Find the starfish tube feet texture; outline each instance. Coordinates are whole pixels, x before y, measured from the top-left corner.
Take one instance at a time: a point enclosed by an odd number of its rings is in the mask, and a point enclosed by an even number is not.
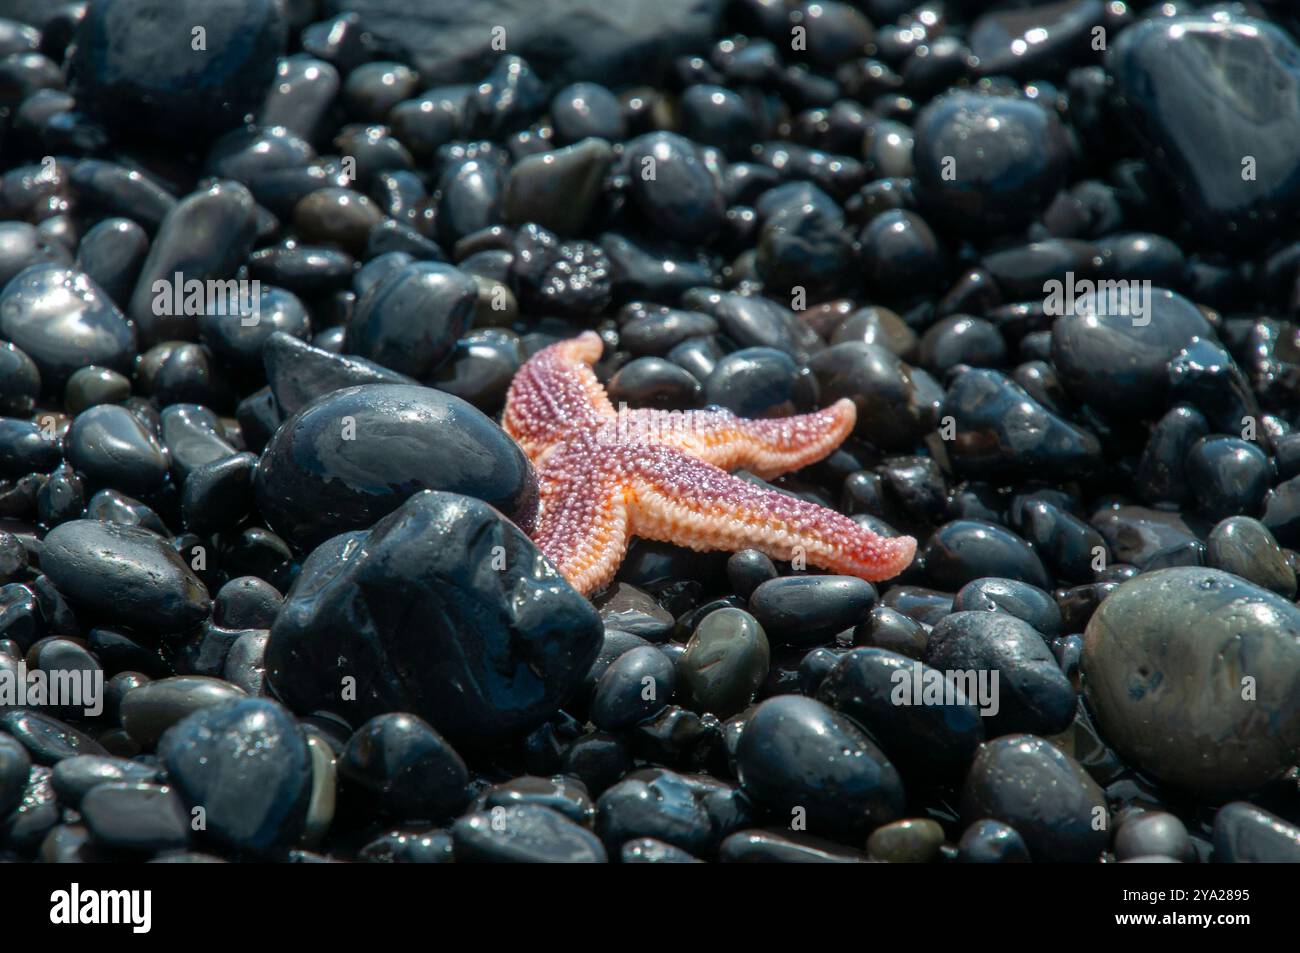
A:
[[[540,515],[533,539],[577,590],[589,594],[611,581],[633,535],[702,550],[757,549],[781,561],[803,556],[810,565],[875,581],[894,577],[912,562],[917,544],[911,537],[882,537],[837,512],[752,483],[726,472],[741,467],[767,480],[823,459],[845,439],[855,424],[855,406],[847,399],[814,413],[779,419],[748,420],[719,409],[701,411],[615,410],[591,368],[604,350],[599,335],[589,332],[541,350],[520,369],[509,390],[503,425],[536,465],[540,487]]]

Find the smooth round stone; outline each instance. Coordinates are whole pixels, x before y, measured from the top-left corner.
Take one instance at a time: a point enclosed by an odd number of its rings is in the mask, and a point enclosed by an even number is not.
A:
[[[37,766],[32,769],[24,787],[20,804],[0,822],[0,834],[9,850],[29,854],[35,853],[48,833],[60,822],[62,815],[56,796],[49,782],[50,768]]]
[[[813,646],[828,640],[841,631],[852,628],[864,619],[877,600],[876,588],[864,580],[847,576],[822,576],[810,575],[782,577],[763,583],[754,590],[749,601],[749,610],[774,642],[799,646]]]
[[[736,753],[737,774],[746,793],[783,820],[805,815],[810,833],[830,832],[839,835],[857,835],[898,817],[904,810],[903,784],[892,764],[850,719],[811,699],[788,695],[772,698],[760,705],[746,722]]]
[[[312,334],[311,320],[306,308],[297,296],[282,288],[264,287],[261,291],[256,310],[253,314],[227,313],[204,313],[197,318],[202,340],[218,358],[243,369],[260,369],[262,365],[262,353],[265,342],[273,333],[282,332],[305,340]]]
[[[567,148],[535,154],[522,159],[511,169],[502,200],[502,209],[506,222],[517,225],[532,222],[563,235],[577,234],[582,230],[601,197],[604,179],[614,155],[609,143],[599,139],[586,139]]]
[[[503,222],[504,216],[501,207],[504,188],[504,175],[498,164],[487,158],[463,158],[448,164],[444,169],[439,181],[437,211],[438,235],[440,241],[448,247],[461,239]]]
[[[749,705],[768,673],[770,651],[764,631],[753,616],[741,609],[725,608],[709,614],[697,627],[676,666],[677,677],[689,707],[725,718],[737,714]]]
[[[211,602],[206,587],[185,561],[159,537],[145,529],[89,520],[74,520],[57,526],[46,536],[41,561],[43,571],[73,605],[95,614],[96,619],[115,620],[144,632],[179,632],[206,619]]]
[[[858,240],[862,265],[868,290],[888,300],[906,301],[942,281],[948,269],[946,253],[926,220],[917,213],[903,210],[891,210],[879,214],[864,226]]]
[[[241,699],[198,710],[168,729],[158,744],[158,753],[191,816],[201,806],[205,825],[202,833],[233,850],[263,853],[293,844],[304,828],[311,787],[311,760],[302,730],[282,706],[263,699]]]
[[[203,140],[236,125],[259,107],[275,75],[277,59],[284,51],[287,31],[283,7],[271,0],[219,0],[215,4],[161,0],[131,0],[89,8],[80,24],[69,65],[73,90],[81,107],[117,131],[155,136],[170,135]],[[193,53],[191,31],[195,23],[205,25],[205,49],[200,57]]]
[[[452,837],[457,863],[603,863],[607,861],[606,849],[596,835],[548,807],[524,804],[468,814],[458,819],[452,827]]]
[[[698,863],[702,862],[687,852],[652,838],[636,838],[624,843],[620,851],[619,859],[621,863]]]
[[[1186,473],[1200,512],[1210,520],[1219,520],[1236,515],[1259,513],[1273,477],[1273,466],[1267,455],[1255,444],[1233,437],[1206,437],[1194,444],[1186,460]]]
[[[910,368],[884,347],[853,341],[832,346],[815,355],[808,364],[818,382],[821,402],[828,404],[841,397],[854,400],[857,412],[855,435],[885,450],[909,450],[923,431],[932,410],[921,405]]]
[[[1290,547],[1300,545],[1300,478],[1293,477],[1280,483],[1266,494],[1261,521],[1280,542]]]
[[[338,246],[354,255],[364,252],[371,229],[385,219],[382,211],[366,196],[346,188],[330,187],[316,190],[301,199],[293,210],[293,225],[306,242]]]
[[[1106,67],[1113,84],[1115,103],[1147,155],[1161,184],[1173,193],[1188,231],[1200,242],[1221,246],[1253,246],[1281,227],[1300,200],[1300,107],[1296,101],[1300,82],[1300,51],[1291,35],[1272,24],[1248,17],[1183,16],[1148,20],[1123,31],[1106,57]],[[1256,173],[1243,175],[1243,156],[1256,158]],[[1200,107],[1205,102],[1224,103],[1224,108],[1209,110]]]
[[[808,409],[815,387],[805,371],[801,374],[798,366],[790,356],[773,348],[745,348],[723,356],[704,383],[703,398],[705,404],[724,407],[741,417],[756,418],[792,415]]]
[[[558,775],[548,778],[525,775],[493,786],[476,799],[472,807],[473,811],[492,810],[499,807],[534,805],[549,808],[558,812],[574,822],[586,827],[593,826],[596,812],[594,804],[582,782],[565,775]]]
[[[456,744],[494,742],[528,732],[552,716],[578,688],[597,653],[603,631],[595,608],[564,581],[521,530],[486,504],[456,493],[418,493],[368,531],[341,535],[318,548],[305,561],[274,624],[265,655],[268,687],[298,711],[332,710],[350,719],[397,711],[414,713]],[[356,701],[340,698],[340,678],[355,677]],[[495,558],[502,569],[485,574]]]
[[[36,423],[23,420],[0,418],[0,476],[19,478],[30,473],[44,473],[58,466],[62,459],[58,439]]]
[[[1031,500],[1022,505],[1016,520],[1018,531],[1036,551],[1058,579],[1069,582],[1081,583],[1093,580],[1098,568],[1111,562],[1109,552],[1101,535],[1086,523],[1063,509],[1044,500]]]
[[[1069,134],[1055,113],[1028,99],[957,92],[933,99],[916,118],[914,156],[917,182],[922,202],[956,230],[982,235],[1013,231],[1026,225],[1044,208],[1064,184],[1072,151]]]
[[[161,444],[142,420],[125,407],[117,404],[100,404],[78,414],[72,423],[65,438],[65,450],[69,463],[93,485],[109,487],[130,495],[147,495],[161,489],[168,476],[168,461]]]
[[[810,349],[817,345],[816,332],[801,323],[792,311],[771,299],[728,293],[720,296],[705,309],[714,317],[723,333],[740,348],[769,347],[782,351],[798,361],[803,361]]]
[[[195,712],[242,698],[245,692],[218,678],[187,675],[163,678],[140,685],[127,691],[120,704],[120,719],[123,727],[135,742],[145,749],[152,748],[169,728]]]
[[[29,414],[41,392],[40,373],[35,363],[26,353],[8,341],[0,341],[0,413],[19,416]]]
[[[843,211],[827,196],[812,188],[812,195],[807,202],[782,206],[762,221],[753,264],[767,291],[773,295],[796,294],[800,288],[814,300],[823,300],[852,286],[856,278],[856,256],[852,236],[845,226]],[[910,250],[912,235],[894,241],[891,252],[903,245]],[[868,259],[869,282],[879,274],[873,266],[878,256]],[[910,276],[899,274],[899,283],[905,283]],[[876,243],[872,245],[873,251],[880,251]]]
[[[216,624],[232,629],[268,629],[273,622],[283,603],[283,597],[271,584],[257,577],[246,576],[232,579],[222,585],[213,600],[212,617]]]
[[[1024,388],[997,370],[970,369],[960,373],[953,382],[942,405],[941,420],[953,420],[955,433],[948,452],[961,475],[980,480],[1007,481],[1032,478],[1070,480],[1099,468],[1102,462],[1101,444],[1093,433],[1071,424],[1036,401]]]
[[[923,658],[928,638],[928,627],[888,605],[878,605],[871,610],[868,619],[854,631],[854,644],[879,648],[914,659]]]
[[[654,132],[632,140],[624,145],[633,201],[654,230],[681,242],[700,242],[708,240],[722,228],[725,210],[718,182],[700,158],[697,148],[690,140],[671,132]]]
[[[607,394],[615,406],[626,404],[631,407],[643,407],[663,409],[690,409],[700,405],[701,385],[688,371],[664,359],[655,357],[644,357],[633,360],[618,370],[609,381],[606,387]]]
[[[748,599],[756,588],[763,583],[776,578],[778,574],[774,562],[765,554],[749,548],[733,554],[728,558],[726,568],[728,580],[736,594],[743,598]]]
[[[1187,863],[1196,862],[1196,852],[1185,825],[1175,816],[1161,810],[1142,813],[1121,823],[1115,835],[1114,851],[1117,859],[1123,861],[1149,856],[1161,856]]]
[[[301,168],[316,159],[315,151],[309,143],[282,126],[263,127],[247,126],[232,130],[214,143],[208,153],[204,169],[210,176],[247,183],[257,175],[285,168]]]
[[[565,87],[557,92],[551,101],[550,114],[557,142],[564,143],[576,142],[589,137],[596,137],[612,142],[622,141],[626,136],[626,125],[618,98],[605,87],[596,83],[580,82]]]
[[[1093,614],[1086,630],[1082,664],[1088,698],[1101,731],[1123,760],[1155,779],[1205,798],[1222,798],[1251,792],[1292,766],[1300,743],[1300,609],[1269,591],[1215,568],[1173,568],[1142,574],[1120,585]]]
[[[726,863],[864,863],[867,859],[865,854],[835,842],[799,833],[777,830],[746,830],[734,833],[724,840],[719,850],[718,861]]]
[[[528,63],[519,56],[507,55],[498,58],[493,68],[480,84],[472,89],[466,101],[464,117],[464,133],[469,138],[486,138],[498,140],[508,133],[525,128],[546,106],[546,85]]]
[[[839,656],[816,690],[817,699],[849,718],[872,734],[890,758],[911,777],[942,780],[960,778],[986,734],[980,707],[982,700],[968,695],[965,687],[976,687],[976,683],[954,681],[950,692],[943,684],[943,674],[916,660],[880,648],[859,648]]]
[[[159,775],[158,767],[124,758],[95,755],[74,755],[58,762],[53,768],[51,782],[60,800],[77,808],[86,794],[95,787],[108,782],[131,783],[157,782]]]
[[[1226,348],[1216,341],[1194,337],[1170,362],[1167,369],[1170,397],[1197,407],[1205,414],[1213,429],[1225,433],[1240,432],[1250,418],[1260,417],[1259,405],[1245,373],[1236,363]]]
[[[682,94],[679,101],[682,133],[694,142],[717,147],[728,157],[737,160],[748,159],[750,146],[758,136],[759,130],[754,111],[744,97],[726,87],[703,83],[689,86]]]
[[[365,845],[358,853],[359,860],[371,863],[453,863],[455,859],[450,832],[443,830],[419,831],[408,831],[399,829],[384,834]]]
[[[0,727],[19,742],[29,753],[33,762],[38,765],[54,765],[65,759],[79,755],[107,755],[108,751],[88,735],[69,724],[39,711],[11,708],[0,715]]]
[[[960,363],[970,366],[1000,366],[1006,360],[1006,345],[1001,334],[992,322],[966,315],[953,315],[932,325],[920,339],[917,359],[920,364],[942,374]]]
[[[249,190],[240,184],[226,179],[185,197],[166,213],[145,260],[126,312],[135,324],[141,348],[172,340],[188,341],[195,338],[196,319],[174,305],[162,306],[169,295],[160,295],[156,285],[165,281],[172,297],[184,289],[176,286],[176,274],[181,273],[186,281],[228,280],[247,260],[257,234],[257,206]]]
[[[401,384],[415,384],[411,378],[364,359],[332,353],[283,333],[272,333],[263,346],[262,356],[275,406],[285,415],[293,415],[317,398],[342,388],[372,383]]]
[[[926,544],[924,557],[927,575],[937,587],[951,591],[959,590],[968,583],[984,577],[999,577],[1021,581],[1045,590],[1051,588],[1051,580],[1036,553],[1017,535],[1002,527],[979,520],[957,520],[939,527]]]
[[[257,457],[250,453],[239,453],[198,466],[187,477],[182,492],[182,519],[187,529],[201,535],[212,535],[223,529],[240,524],[254,508],[253,483]]]
[[[987,819],[974,822],[964,831],[958,846],[958,863],[1030,863],[1029,851],[1023,839],[1015,829],[999,821]]]
[[[1042,738],[1023,734],[1005,736],[985,743],[978,752],[961,792],[961,818],[967,825],[986,818],[1002,822],[1018,831],[1034,862],[1096,862],[1109,841],[1105,794],[1076,761]]]
[[[448,363],[435,375],[434,384],[438,389],[462,398],[486,413],[493,414],[500,410],[505,402],[509,387],[524,359],[523,351],[518,337],[506,329],[486,328],[468,334],[459,339]]]
[[[620,325],[619,332],[620,345],[635,355],[664,356],[677,345],[688,339],[713,335],[718,329],[717,322],[707,315],[696,312],[632,302],[619,312]]]
[[[676,675],[672,661],[660,650],[652,646],[635,647],[614,660],[597,682],[590,712],[591,721],[599,728],[609,731],[622,730],[653,717],[665,707],[672,697],[676,682]]]
[[[142,226],[130,218],[109,218],[99,222],[85,234],[78,245],[75,265],[103,290],[120,307],[126,306],[149,247],[148,235]]]
[[[944,830],[936,821],[929,819],[905,819],[886,824],[873,831],[867,841],[868,856],[874,860],[889,863],[931,863],[939,860],[940,849],[944,842]]]
[[[25,222],[10,221],[0,223],[0,287],[6,285],[17,275],[27,268],[38,265],[65,266],[70,265],[70,257],[67,250],[60,242],[51,240],[35,227]]]
[[[594,601],[604,626],[638,636],[652,643],[664,643],[671,636],[676,624],[674,618],[647,593],[627,583],[616,582]]]
[[[24,746],[10,735],[0,735],[0,816],[6,816],[18,806],[22,800],[32,765],[31,757]]]
[[[136,348],[135,330],[104,292],[85,273],[56,265],[40,265],[26,269],[6,284],[0,295],[0,335],[28,355],[39,369],[41,382],[48,391],[59,393],[74,370],[92,364],[123,372],[127,371]]]
[[[254,484],[259,510],[274,531],[307,550],[336,534],[368,527],[422,489],[469,493],[493,505],[525,528],[531,528],[537,504],[537,487],[531,466],[517,446],[493,421],[460,398],[419,386],[375,384],[338,390],[301,410],[282,425],[261,455]]]
[[[992,692],[987,719],[990,737],[1020,731],[1050,736],[1065,730],[1073,720],[1076,707],[1076,696],[1072,685],[1063,673],[1042,634],[1021,619],[1003,612],[972,611],[954,612],[937,623],[930,633],[925,659],[928,665],[946,672],[988,672]],[[992,672],[998,675],[997,686],[991,684]]]
[[[127,399],[131,393],[131,384],[128,378],[114,370],[88,365],[73,373],[66,384],[64,401],[67,412],[79,414],[88,408],[102,404],[119,403]]]
[[[1268,528],[1257,520],[1244,516],[1235,516],[1223,520],[1214,527],[1207,540],[1207,557],[1209,566],[1241,577],[1288,600],[1294,599],[1297,591],[1296,573]]]
[[[360,794],[369,811],[376,812],[402,820],[440,819],[463,807],[467,799],[468,772],[463,761],[453,748],[424,721],[413,715],[395,713],[373,717],[352,735],[339,761],[338,772],[345,786],[344,797],[350,789]]]
[[[1055,319],[1052,330],[1052,360],[1071,395],[1105,413],[1122,417],[1162,410],[1169,385],[1166,367],[1195,337],[1211,337],[1213,332],[1207,320],[1191,302],[1170,290],[1152,289],[1145,314],[1121,313],[1130,309],[1125,301],[1109,300],[1120,296],[1098,295],[1092,314],[1065,314]]]
[[[629,840],[651,837],[696,856],[711,857],[723,839],[740,828],[753,825],[756,813],[741,790],[708,775],[686,775],[659,768],[646,768],[629,774],[602,794],[597,801],[596,831],[608,850],[617,850]]]
[[[1213,832],[1214,860],[1221,863],[1260,862],[1271,863],[1300,863],[1300,829],[1269,812],[1247,802],[1238,801],[1223,806],[1215,816]]]
[[[339,72],[332,64],[304,53],[281,58],[277,65],[275,79],[258,114],[257,125],[265,128],[280,126],[302,137],[311,139],[317,130],[323,115],[333,103],[340,85]]]
[[[342,89],[343,102],[353,117],[366,122],[383,122],[391,108],[414,93],[418,83],[418,74],[403,63],[380,61],[361,65],[349,73]]]
[[[440,263],[416,262],[390,273],[361,296],[345,341],[346,350],[396,371],[421,379],[426,378],[448,359],[457,339],[469,329],[478,295],[477,286],[472,279],[454,267]]]
[[[167,786],[134,782],[108,781],[97,785],[85,794],[78,810],[96,842],[104,846],[128,851],[151,852],[184,848],[189,843],[191,819],[179,797]]]
[[[953,612],[982,610],[1007,613],[1026,622],[1045,638],[1054,638],[1062,633],[1062,618],[1060,608],[1050,593],[1029,584],[1016,580],[991,577],[974,580],[959,590],[953,602]]]

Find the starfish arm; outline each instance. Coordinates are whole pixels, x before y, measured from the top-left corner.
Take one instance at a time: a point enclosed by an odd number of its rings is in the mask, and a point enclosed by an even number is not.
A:
[[[834,572],[876,581],[891,578],[905,569],[915,556],[916,542],[912,537],[881,537],[835,511],[744,481],[711,464],[667,448],[642,448],[642,452],[625,464],[632,478],[631,533],[648,538],[672,542],[698,550],[724,550],[757,549],[776,559],[789,560],[802,555],[809,564]]]
[[[725,470],[743,468],[766,480],[796,470],[822,459],[838,447],[853,429],[856,419],[856,408],[852,401],[843,398],[829,407],[813,413],[782,418],[760,419],[741,418],[725,410],[689,411],[635,410],[618,409],[618,424],[622,431],[642,439],[648,438],[664,445],[673,447]]]
[[[616,414],[591,367],[602,355],[603,341],[595,332],[585,332],[576,338],[565,340],[544,348],[525,363],[516,374],[508,392],[502,426],[531,458],[542,455],[573,430],[597,427]]]
[[[626,493],[608,459],[582,450],[578,452],[559,451],[548,459],[539,472],[541,495],[538,523],[532,538],[542,552],[580,593],[587,594],[604,586],[613,578],[626,552],[630,534]]]

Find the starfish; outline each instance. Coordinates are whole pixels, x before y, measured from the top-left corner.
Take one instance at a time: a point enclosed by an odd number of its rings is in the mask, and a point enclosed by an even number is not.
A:
[[[834,450],[852,430],[857,416],[853,402],[844,398],[819,412],[777,419],[743,419],[723,409],[676,411],[619,408],[616,412],[591,367],[602,355],[603,340],[592,331],[541,349],[518,370],[508,393],[502,426],[534,463],[540,485],[540,510],[533,540],[561,573],[583,595],[600,589],[614,577],[632,535],[703,550],[757,549],[778,560],[800,557],[823,569],[876,581],[894,577],[911,563],[917,544],[912,537],[882,537],[839,513],[733,476],[727,470],[743,468],[766,480],[820,460]]]

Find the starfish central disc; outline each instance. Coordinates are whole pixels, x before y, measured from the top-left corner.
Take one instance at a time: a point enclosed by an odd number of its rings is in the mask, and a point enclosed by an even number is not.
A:
[[[917,545],[911,537],[881,537],[837,512],[735,477],[727,471],[741,467],[767,480],[825,458],[844,440],[855,424],[855,406],[847,399],[815,413],[776,419],[748,420],[719,409],[701,411],[615,410],[591,368],[604,350],[600,336],[590,332],[545,348],[519,368],[508,394],[503,426],[536,465],[540,488],[540,514],[533,540],[576,589],[589,594],[611,581],[633,535],[702,550],[757,549],[780,561],[802,556],[814,566],[875,581],[894,577],[911,563]]]

